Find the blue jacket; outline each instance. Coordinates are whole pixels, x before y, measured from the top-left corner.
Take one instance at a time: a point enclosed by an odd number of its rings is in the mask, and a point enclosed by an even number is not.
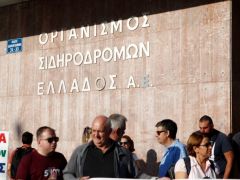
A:
[[[174,140],[172,144],[167,148],[161,161],[159,168],[158,176],[161,177],[169,176],[168,175],[168,171],[171,167],[171,166],[175,165],[175,164],[178,160],[187,156],[187,152],[185,148],[184,144],[183,144],[178,140]]]

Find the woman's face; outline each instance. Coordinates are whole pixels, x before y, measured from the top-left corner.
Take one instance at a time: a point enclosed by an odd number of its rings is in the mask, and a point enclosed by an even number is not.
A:
[[[204,138],[203,139],[199,146],[197,146],[195,150],[196,152],[196,156],[200,156],[207,159],[208,158],[211,156],[212,146],[208,138],[206,137]]]
[[[129,143],[127,139],[125,138],[121,138],[120,145],[127,149],[129,149]]]

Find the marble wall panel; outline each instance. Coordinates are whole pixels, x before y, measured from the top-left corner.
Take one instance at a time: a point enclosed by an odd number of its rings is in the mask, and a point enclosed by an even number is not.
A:
[[[158,161],[162,156],[163,146],[159,145],[155,137],[155,124],[162,119],[169,118],[177,122],[179,129],[178,136],[185,144],[191,132],[198,129],[198,120],[202,115],[207,114],[213,117],[216,128],[226,133],[231,132],[231,14],[230,1],[225,1],[166,11],[161,11],[147,14],[150,27],[144,28],[139,27],[144,21],[144,17],[138,16],[139,26],[135,31],[129,31],[126,26],[129,17],[122,18],[123,32],[117,32],[94,36],[87,38],[67,39],[72,30],[69,26],[69,21],[73,22],[85,17],[87,22],[92,22],[90,16],[100,14],[91,10],[82,11],[83,17],[74,17],[70,9],[62,9],[67,14],[55,25],[59,25],[65,21],[66,26],[54,29],[51,33],[46,31],[49,37],[57,31],[58,36],[53,43],[49,42],[42,46],[39,42],[38,38],[40,33],[53,23],[54,18],[49,15],[49,9],[41,9],[41,5],[35,6],[36,14],[42,17],[34,17],[36,23],[29,26],[30,29],[23,28],[23,32],[35,31],[30,35],[23,38],[23,52],[14,54],[5,54],[6,41],[0,41],[0,119],[2,123],[1,130],[10,130],[12,143],[11,148],[19,144],[14,127],[18,123],[22,124],[22,129],[34,132],[41,126],[47,125],[53,127],[60,138],[58,150],[64,153],[68,159],[76,146],[80,144],[84,127],[90,126],[94,117],[100,114],[109,115],[113,113],[123,113],[128,119],[126,133],[133,138],[138,156],[146,160],[151,149],[156,153]],[[93,54],[94,50],[99,49],[127,46],[131,44],[149,43],[151,55],[124,60],[121,58],[115,61],[104,62],[100,57],[96,63],[74,65],[72,61],[66,66],[41,70],[39,57],[44,56],[55,56],[59,54],[73,54],[79,52],[85,54],[89,51]],[[112,21],[96,22],[97,34],[101,34],[102,22],[109,28]],[[38,82],[43,82],[43,95],[38,95]],[[81,27],[77,22],[71,26],[79,33]],[[62,88],[59,92],[59,86],[63,80],[66,87],[66,93]],[[111,88],[111,75],[114,75],[115,88]],[[93,29],[95,24],[89,23],[81,26],[88,26]],[[64,34],[64,42],[60,40],[61,29]],[[53,16],[60,15],[57,9],[52,12]],[[19,34],[11,27],[10,34]],[[79,86],[71,91],[74,82]],[[20,21],[26,20],[26,13]],[[89,90],[86,83],[86,77],[89,82]],[[13,15],[7,21],[13,21]],[[0,30],[1,35],[6,31]],[[114,18],[115,22],[121,18]],[[135,23],[132,19],[130,23]],[[16,27],[20,27],[19,22]]]

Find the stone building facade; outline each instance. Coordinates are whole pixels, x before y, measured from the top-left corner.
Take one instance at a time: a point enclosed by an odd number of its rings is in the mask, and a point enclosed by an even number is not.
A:
[[[198,129],[198,120],[202,115],[207,114],[213,118],[216,128],[226,133],[239,130],[237,118],[238,96],[239,78],[234,73],[238,64],[232,57],[232,1],[226,0],[206,0],[200,1],[194,0],[183,3],[177,0],[164,0],[154,1],[150,0],[138,1],[105,0],[101,1],[91,0],[87,1],[57,0],[32,0],[8,6],[0,7],[0,110],[1,129],[9,131],[12,149],[19,144],[15,128],[17,123],[24,130],[35,132],[38,127],[45,125],[53,127],[60,138],[58,150],[64,153],[68,159],[76,145],[81,144],[81,137],[84,126],[89,126],[96,115],[102,114],[123,113],[128,119],[126,133],[134,139],[136,152],[140,158],[146,159],[147,152],[153,148],[160,159],[163,148],[157,142],[155,138],[155,124],[162,119],[169,118],[175,120],[179,129],[177,137],[185,143],[190,133]],[[7,40],[22,38],[22,51],[15,53],[7,53]]]

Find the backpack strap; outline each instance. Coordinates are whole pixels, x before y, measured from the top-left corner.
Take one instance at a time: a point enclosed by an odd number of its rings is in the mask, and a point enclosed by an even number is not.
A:
[[[211,164],[210,163],[210,168],[215,172],[213,173],[217,173],[215,171],[215,166],[213,161],[211,160],[209,160]]]
[[[189,176],[191,168],[191,164],[189,156],[183,158],[187,172],[188,177]]]
[[[183,158],[187,172],[188,177],[189,176],[191,169],[191,164],[189,156],[188,156],[184,158]],[[213,173],[217,173],[215,171],[215,166],[213,161],[211,160],[209,160],[211,164],[210,163],[210,168],[215,172]]]

